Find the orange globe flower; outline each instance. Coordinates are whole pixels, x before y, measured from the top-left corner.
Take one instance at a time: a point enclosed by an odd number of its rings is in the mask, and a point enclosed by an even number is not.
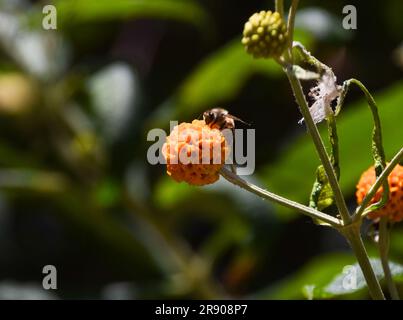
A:
[[[368,214],[368,218],[373,219],[378,219],[381,217],[387,216],[390,221],[398,222],[403,220],[403,166],[397,165],[392,171],[388,177],[388,181],[390,190],[389,199],[385,206],[378,210],[372,212]],[[356,198],[357,196],[357,203],[360,204],[371,187],[376,181],[376,177],[374,168],[373,166],[366,170],[362,175],[357,185]],[[381,186],[377,191],[374,197],[371,199],[370,204],[377,203],[381,198],[383,190]]]
[[[182,123],[174,127],[162,148],[162,152],[167,164],[167,172],[175,181],[179,182],[184,181],[192,185],[203,185],[215,183],[219,178],[219,171],[223,166],[230,150],[224,135],[220,130],[211,128],[206,124],[204,120],[193,120],[192,123]]]

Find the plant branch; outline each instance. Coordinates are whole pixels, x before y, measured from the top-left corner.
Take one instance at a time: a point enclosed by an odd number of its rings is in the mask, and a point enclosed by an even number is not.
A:
[[[293,37],[295,20],[296,12],[298,6],[299,0],[292,0],[291,6],[289,11],[287,24],[288,40],[288,52],[289,58],[293,59],[292,58],[292,49]]]
[[[329,140],[331,147],[331,160],[333,167],[335,171],[336,177],[339,181],[340,175],[339,154],[339,148],[338,137],[336,121],[336,118],[332,113],[327,120],[328,128]]]
[[[282,0],[275,0],[275,11],[279,13],[281,18],[283,19],[284,17],[284,1]]]
[[[262,198],[279,204],[285,207],[293,209],[298,211],[312,218],[320,220],[332,226],[337,228],[342,226],[340,220],[336,218],[331,216],[309,207],[280,196],[263,189],[257,186],[242,179],[237,175],[222,167],[220,173],[225,179],[234,184],[248,191],[257,195]]]
[[[357,85],[364,94],[365,96],[372,115],[374,123],[374,127],[372,137],[372,151],[376,176],[378,177],[385,168],[386,166],[385,155],[383,147],[382,138],[381,124],[378,112],[378,108],[374,99],[370,93],[364,85],[358,80],[354,79],[350,79],[345,81],[343,87],[343,93],[340,100],[339,104],[336,109],[336,113],[340,112],[341,107],[344,102],[345,97],[351,84]],[[384,180],[383,185],[384,191],[380,200],[376,203],[371,206],[371,210],[375,210],[381,208],[388,201],[389,195],[389,186],[387,180]]]
[[[348,224],[351,220],[351,218],[338,182],[336,174],[330,160],[319,132],[313,120],[299,80],[294,73],[291,65],[287,65],[285,69],[288,78],[298,105],[303,116],[309,132],[311,136],[327,176],[335,198],[336,205],[343,220],[344,224]]]
[[[323,63],[311,54],[301,43],[297,41],[293,41],[292,48],[296,49],[297,53],[299,53],[305,62],[316,68],[317,72],[321,74],[325,71],[331,70],[331,68],[327,66],[327,65]]]
[[[385,300],[385,298],[378,280],[373,270],[360,234],[360,228],[361,222],[357,223],[351,224],[340,231],[347,239],[355,255],[365,278],[371,297],[375,300]]]
[[[388,256],[389,254],[389,244],[390,240],[389,236],[388,223],[387,217],[382,217],[380,221],[379,236],[378,244],[379,246],[380,257],[385,277],[385,280],[387,284],[390,295],[393,300],[399,300],[399,296],[398,291],[396,285],[393,280],[392,274],[390,269]]]

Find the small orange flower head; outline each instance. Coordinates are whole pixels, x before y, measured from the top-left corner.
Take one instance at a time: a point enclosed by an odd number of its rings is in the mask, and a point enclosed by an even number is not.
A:
[[[388,178],[390,193],[388,202],[381,209],[371,212],[368,216],[369,219],[378,219],[382,217],[387,216],[390,221],[398,222],[403,220],[403,166],[397,165],[390,174]],[[373,166],[366,170],[362,175],[357,185],[356,198],[357,196],[357,203],[360,204],[371,187],[376,181],[376,177],[374,168]],[[371,199],[370,204],[378,202],[382,196],[383,189],[381,186],[377,191],[374,197]]]
[[[220,130],[211,128],[207,125],[204,120],[193,120],[192,123],[182,123],[174,127],[162,148],[162,152],[167,164],[167,172],[175,181],[179,182],[184,181],[192,185],[203,185],[215,183],[219,178],[219,171],[223,166],[229,152],[229,147],[224,135]]]

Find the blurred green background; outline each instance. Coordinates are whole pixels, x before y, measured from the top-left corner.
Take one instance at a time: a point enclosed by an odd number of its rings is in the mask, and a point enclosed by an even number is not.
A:
[[[344,239],[333,230],[315,225],[311,219],[270,204],[224,181],[205,187],[193,187],[175,182],[166,175],[164,165],[149,165],[146,156],[148,147],[147,132],[156,126],[169,131],[169,120],[190,121],[207,109],[221,105],[256,128],[256,173],[247,179],[291,199],[307,203],[316,168],[319,162],[303,125],[298,124],[300,116],[286,78],[279,67],[270,60],[254,60],[244,53],[240,40],[244,22],[256,11],[274,8],[273,1],[187,0],[68,0],[50,1],[0,0],[0,298],[66,299],[225,298],[293,299],[310,297],[325,298],[366,298],[365,290],[339,291],[331,289],[344,266],[355,262]],[[360,79],[376,97],[383,126],[385,151],[389,159],[401,147],[403,139],[403,85],[402,0],[338,1],[302,0],[297,14],[296,35],[319,59],[332,67],[340,82],[352,77]],[[370,166],[371,118],[360,92],[353,88],[338,119],[341,153],[341,184],[351,210],[355,207],[354,195],[355,185],[362,171]],[[396,225],[393,230],[391,256],[394,262],[403,263],[403,226]],[[57,30],[43,30],[42,25],[42,7],[50,2],[57,7]],[[57,266],[58,290],[42,290],[42,268],[49,264]],[[347,4],[356,5],[358,15],[358,30],[344,30],[342,8]],[[374,226],[366,225],[363,230],[371,255],[377,256],[370,234]],[[403,278],[403,270],[396,265],[396,274]]]

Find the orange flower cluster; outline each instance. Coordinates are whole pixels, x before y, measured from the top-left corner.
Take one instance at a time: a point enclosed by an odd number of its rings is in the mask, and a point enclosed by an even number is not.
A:
[[[184,181],[192,185],[203,185],[215,183],[219,178],[219,171],[224,164],[229,152],[229,148],[226,139],[220,130],[211,128],[202,120],[193,120],[192,123],[182,123],[174,127],[162,148],[162,152],[167,164],[167,172],[175,181],[179,182]]]
[[[398,222],[403,220],[403,166],[397,165],[390,174],[388,178],[389,187],[390,189],[389,200],[385,206],[380,209],[370,213],[367,218],[373,219],[377,219],[386,215],[390,221]],[[373,166],[366,170],[362,175],[357,185],[357,190],[356,195],[358,205],[362,202],[366,194],[375,182],[376,178],[374,167]],[[381,198],[383,190],[382,187],[378,189],[375,195],[371,200],[370,204],[377,203]]]

